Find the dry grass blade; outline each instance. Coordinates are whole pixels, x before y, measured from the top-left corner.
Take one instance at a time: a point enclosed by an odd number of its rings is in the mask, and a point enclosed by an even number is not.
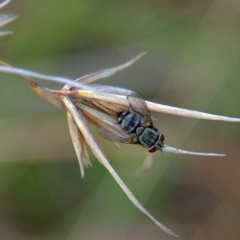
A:
[[[38,73],[30,71],[23,69],[17,68],[10,66],[2,61],[0,61],[3,66],[0,66],[0,70],[1,72],[13,74],[18,75],[31,77],[47,81],[57,82],[58,83],[66,84],[69,85],[62,88],[65,90],[69,89],[69,86],[75,87],[81,89],[91,90],[91,88],[84,84],[86,84],[100,79],[109,77],[122,70],[132,65],[144,55],[147,53],[145,52],[139,54],[127,62],[121,65],[107,69],[102,70],[82,77],[74,81],[70,79],[55,76],[51,76]]]
[[[152,111],[164,113],[181,116],[200,119],[211,120],[219,121],[234,122],[240,122],[240,118],[235,118],[218,115],[210,114],[197,111],[184,109],[182,108],[178,108],[160,104],[155,103],[148,101],[146,101],[147,106],[150,111]],[[128,101],[126,97],[126,96],[108,93],[104,92],[100,92],[85,90],[78,90],[78,95],[82,97],[91,99],[104,101],[109,102],[113,102],[121,105],[128,106]]]
[[[95,81],[100,79],[107,78],[126,68],[131,66],[132,65],[137,61],[144,55],[147,53],[145,52],[139,54],[127,62],[121,65],[107,69],[101,70],[97,72],[86,75],[80,78],[75,80],[76,81],[83,84],[87,84]]]
[[[76,82],[69,79],[58,77],[45,75],[25,70],[21,69],[3,66],[0,66],[0,71],[2,72],[14,74],[19,75],[23,75],[38,78],[43,80],[50,81],[67,84],[74,87],[82,89],[78,91],[78,95],[87,98],[98,100],[106,101],[118,104],[121,104],[128,107],[128,102],[125,96],[121,95],[102,92],[92,91],[91,85],[87,86],[81,83]],[[164,113],[181,116],[200,119],[220,121],[233,122],[240,122],[240,119],[231,117],[224,116],[205,113],[197,111],[180,108],[173,107],[169,106],[146,101],[148,107],[150,111],[152,111]],[[64,92],[58,91],[51,91],[60,94],[64,94]],[[142,56],[139,55],[129,62],[137,59]],[[114,87],[112,87],[113,92]],[[67,95],[67,91],[65,94]],[[89,76],[92,74],[88,75]],[[99,75],[98,78],[99,80]]]
[[[141,166],[135,171],[135,175],[139,177],[140,175],[140,177],[145,175],[151,167],[153,162],[153,154],[148,152],[149,151],[145,151],[146,157],[145,156],[145,160],[142,165],[143,166]]]
[[[195,152],[189,151],[184,150],[175,148],[165,145],[164,146],[162,149],[163,152],[168,152],[176,154],[184,154],[193,155],[204,156],[208,156],[221,157],[226,156],[226,154],[210,153]]]
[[[152,111],[170,114],[175,115],[192,118],[207,120],[219,121],[234,122],[240,122],[240,118],[236,118],[218,115],[206,113],[198,111],[185,109],[181,108],[173,107],[161,104],[154,103],[152,102],[146,101],[148,108]]]
[[[75,82],[70,79],[65,78],[61,77],[53,76],[46,75],[23,69],[13,67],[1,66],[0,65],[0,70],[1,72],[13,74],[18,75],[31,77],[47,81],[60,83],[63,84],[68,84],[74,87],[85,89],[89,89],[89,87],[80,83]]]
[[[12,1],[10,0],[5,0],[1,3],[0,4],[0,9],[4,7]]]
[[[2,16],[0,16],[0,28],[1,28],[11,22],[17,19],[18,17],[12,14],[5,14]]]
[[[0,17],[0,28],[4,27],[4,26],[13,21],[17,19],[18,17],[12,14],[1,14]],[[14,33],[12,32],[14,31],[7,30],[5,31],[0,31],[0,37]],[[0,4],[0,9],[1,9],[6,6],[6,5],[10,3],[10,0],[6,0],[1,3]]]
[[[74,105],[68,97],[62,97],[62,99],[67,109],[71,114],[73,118],[83,135],[92,151],[95,156],[104,166],[109,172],[128,197],[131,202],[140,210],[145,214],[158,226],[164,231],[169,234],[173,236],[178,237],[171,230],[167,228],[155,219],[141,204],[132,193],[124,183],[109,163],[100,147],[98,143],[95,135],[89,125],[86,121],[85,118],[81,112],[76,109]]]
[[[105,127],[106,128],[109,126],[111,130],[116,129],[116,134],[121,129],[117,123],[116,125],[116,120],[115,120],[106,114],[92,108],[86,106],[82,104],[78,103],[77,106],[81,108],[81,109],[91,122],[97,126],[99,128]]]
[[[62,102],[60,98],[59,94],[54,93],[53,91],[39,84],[34,81],[29,77],[26,75],[21,75],[26,81],[31,89],[38,95],[42,97],[44,99],[58,108],[65,110],[64,104]],[[0,66],[0,70],[1,72],[1,67],[6,67],[10,70],[13,69],[11,70],[15,71],[15,68],[9,64],[1,60],[0,59],[0,64],[4,66]]]
[[[84,139],[75,122],[70,112],[68,110],[67,112],[67,116],[70,134],[78,160],[80,166],[80,170],[82,178],[84,178],[84,167],[90,165],[91,167],[91,164],[86,148]]]
[[[5,36],[11,34],[13,34],[13,31],[9,30],[5,30],[7,31],[0,31],[0,37]]]

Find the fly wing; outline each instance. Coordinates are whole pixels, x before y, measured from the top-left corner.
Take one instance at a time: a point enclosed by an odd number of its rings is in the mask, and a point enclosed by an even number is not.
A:
[[[138,142],[137,138],[135,134],[126,134],[126,133],[122,131],[116,132],[110,131],[104,128],[103,128],[99,130],[99,134],[104,138],[111,141],[116,142],[124,143],[129,144],[137,144]]]
[[[78,101],[77,105],[81,110],[82,112],[83,110],[84,115],[88,120],[99,128],[99,134],[103,137],[111,141],[125,143],[133,144],[137,144],[138,142],[137,136],[134,134],[128,134],[123,131],[119,123],[118,122],[117,118],[114,118],[107,115],[109,114],[104,113],[93,108],[85,105],[79,102]]]
[[[142,115],[144,118],[145,124],[148,126],[153,126],[153,125],[150,113],[148,109],[147,105],[145,101],[139,93],[132,91],[130,95],[127,97],[129,102],[130,107],[130,111],[131,111],[138,114]]]

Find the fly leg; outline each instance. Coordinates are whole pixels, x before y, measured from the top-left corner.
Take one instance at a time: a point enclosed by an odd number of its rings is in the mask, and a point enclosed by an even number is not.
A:
[[[138,177],[142,177],[143,176],[148,172],[152,165],[153,161],[153,154],[152,154],[147,151],[146,152],[146,157],[144,162],[141,167],[140,167],[135,171],[135,175]]]

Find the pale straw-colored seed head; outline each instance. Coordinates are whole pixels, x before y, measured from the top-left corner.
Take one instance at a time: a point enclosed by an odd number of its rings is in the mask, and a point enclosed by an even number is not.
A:
[[[14,74],[23,76],[33,91],[55,106],[66,111],[69,128],[70,133],[79,163],[82,177],[84,177],[84,168],[92,165],[87,151],[86,144],[88,144],[92,152],[99,161],[109,172],[133,204],[153,221],[157,226],[170,235],[177,237],[178,236],[159,222],[145,209],[128,188],[109,163],[95,133],[92,129],[89,123],[92,123],[100,129],[104,129],[104,134],[111,132],[114,136],[113,141],[120,138],[128,138],[128,134],[123,132],[117,121],[118,112],[128,111],[129,105],[128,96],[132,95],[133,91],[117,87],[98,85],[89,83],[105,78],[109,77],[122,70],[130,66],[146,53],[141,53],[129,61],[121,65],[89,74],[73,81],[70,79],[54,76],[49,76],[26,70],[13,67],[0,60],[0,72]],[[149,110],[159,112],[187,117],[201,119],[232,122],[240,122],[240,118],[234,118],[221,116],[168,106],[152,102],[146,101],[146,105]],[[186,154],[206,156],[225,156],[224,154],[208,153],[202,153],[183,150],[171,147],[164,144],[161,150],[167,152],[179,154]],[[30,77],[38,78],[43,80],[66,84],[61,90],[51,90],[33,81]],[[17,17],[11,14],[2,14],[0,17],[0,29],[17,18]],[[138,173],[142,174],[152,165],[152,155],[147,153],[145,163]],[[5,0],[0,3],[0,9],[6,6],[11,0]],[[0,32],[0,37],[14,32],[6,30]],[[130,142],[134,144],[134,135]]]
[[[128,137],[128,134],[124,133],[117,121],[117,116],[120,111],[128,111],[129,105],[128,96],[132,95],[133,91],[126,89],[116,87],[93,84],[89,83],[111,76],[121,70],[132,65],[136,61],[146,53],[142,53],[122,65],[87,75],[74,81],[64,78],[44,75],[26,70],[14,68],[1,61],[0,71],[13,74],[22,75],[26,80],[32,90],[46,100],[55,106],[66,111],[70,133],[79,163],[82,177],[84,177],[84,168],[92,165],[87,152],[86,143],[88,144],[92,152],[102,165],[106,168],[122,189],[134,205],[145,214],[158,226],[164,231],[170,235],[177,236],[169,229],[156,220],[141,204],[124,183],[112,167],[99,143],[98,139],[91,127],[89,123],[95,124],[100,130],[104,128],[105,134],[111,132],[114,136],[113,141],[121,137]],[[177,108],[146,101],[147,108],[151,111],[161,112],[188,117],[195,118],[221,121],[240,122],[240,119],[214,115],[190,110]],[[206,156],[224,156],[224,154],[208,153],[202,153],[183,150],[171,147],[164,144],[162,151],[180,154],[188,154]],[[28,77],[33,77],[49,81],[68,84],[60,90],[52,90],[38,84]],[[148,153],[147,160],[139,172],[142,174],[151,166],[152,158]]]

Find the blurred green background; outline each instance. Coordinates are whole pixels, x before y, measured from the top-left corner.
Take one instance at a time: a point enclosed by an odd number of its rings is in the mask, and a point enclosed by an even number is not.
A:
[[[75,79],[86,74],[123,63],[142,51],[149,52],[132,67],[101,83],[130,89],[140,92],[145,99],[164,104],[222,115],[240,117],[239,103],[240,99],[240,3],[236,0],[195,0],[143,1],[139,0],[125,1],[109,0],[55,1],[14,0],[0,12],[18,14],[19,19],[4,28],[14,30],[15,34],[0,38],[0,58],[15,66],[38,72]],[[105,169],[91,156],[93,167],[86,171],[86,176],[82,181],[76,156],[71,142],[65,113],[47,103],[32,92],[21,77],[4,74],[0,74],[0,229],[0,239],[20,239],[115,240],[172,239],[133,206]],[[145,176],[139,177],[134,174],[145,158],[145,152],[141,147],[129,145],[121,145],[122,149],[118,149],[112,142],[100,139],[107,156],[115,169],[140,201],[153,216],[184,239],[194,240],[237,239],[240,234],[240,165],[239,161],[240,123],[228,123],[192,119],[156,113],[151,114],[159,120],[154,124],[166,137],[166,144],[179,148],[195,151],[226,153],[225,158],[202,157],[155,153],[153,166]],[[42,84],[60,90],[60,85],[38,81]]]

